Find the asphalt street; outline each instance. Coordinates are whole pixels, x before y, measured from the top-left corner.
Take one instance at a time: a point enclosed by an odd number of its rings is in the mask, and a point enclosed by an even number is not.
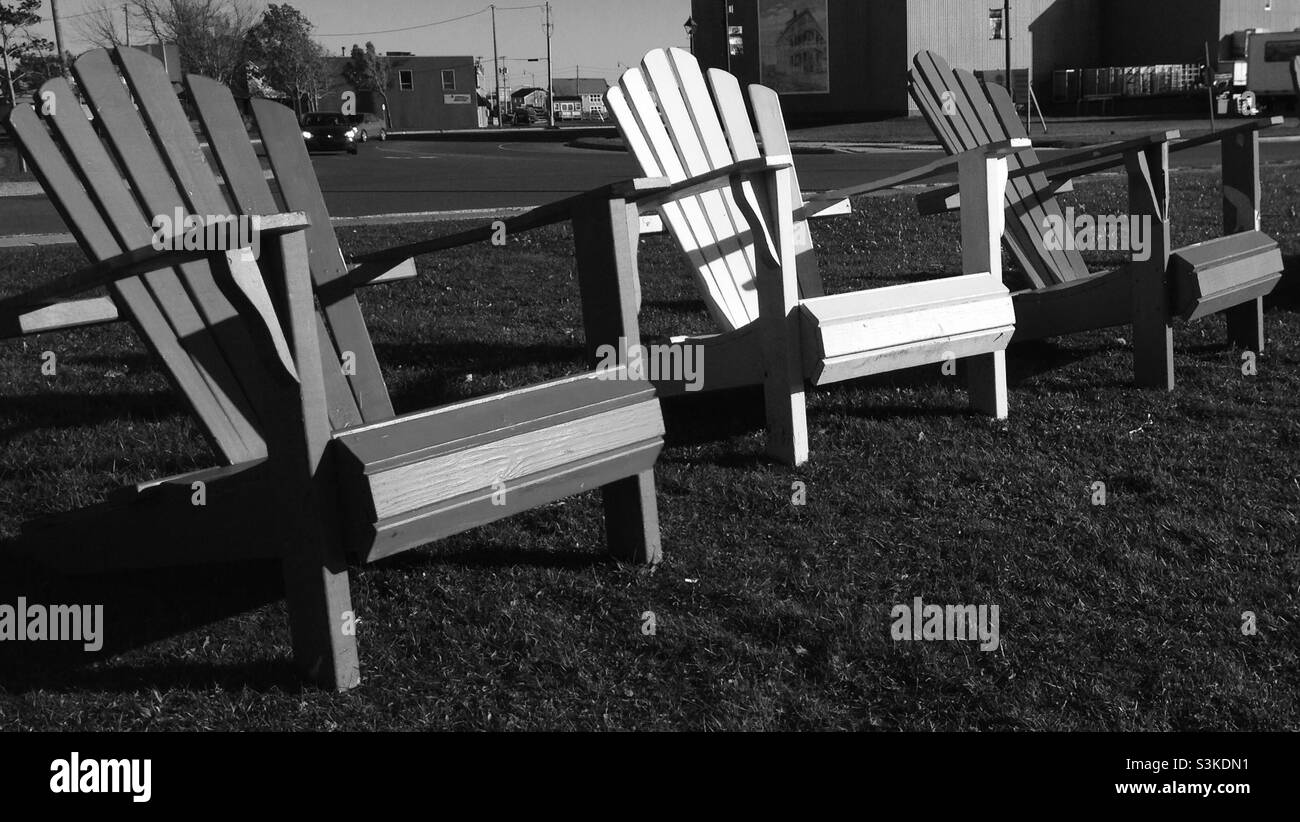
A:
[[[632,159],[623,152],[590,150],[551,143],[503,143],[419,141],[391,141],[363,144],[358,155],[317,155],[312,159],[332,216],[349,217],[535,206],[601,185],[637,175]],[[940,157],[941,152],[890,150],[848,154],[800,154],[795,160],[804,190],[826,190],[874,180],[923,165]],[[40,196],[0,197],[0,235],[51,234],[67,231],[49,201]],[[1173,155],[1174,167],[1208,167],[1218,164],[1218,148],[1208,146]],[[1300,162],[1300,142],[1285,142],[1264,145],[1261,157],[1265,163]]]

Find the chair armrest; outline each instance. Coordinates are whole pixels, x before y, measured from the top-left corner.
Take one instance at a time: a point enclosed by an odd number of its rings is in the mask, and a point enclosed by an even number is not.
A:
[[[1281,116],[1275,116],[1270,118],[1259,119],[1181,141],[1169,147],[1171,152],[1178,152],[1215,142],[1219,142],[1239,134],[1262,130],[1284,124],[1285,118]]]
[[[1013,171],[1010,178],[1016,179],[1043,173],[1054,182],[1072,179],[1123,165],[1127,156],[1163,143],[1172,143],[1180,138],[1179,130],[1168,130],[1125,141],[1116,142],[1070,152],[1040,163]]]
[[[823,204],[829,206],[851,197],[896,187],[904,184],[917,183],[929,178],[956,172],[962,159],[971,156],[980,156],[991,158],[1007,156],[1032,147],[1032,142],[1026,138],[1008,139],[949,156],[913,170],[889,177],[859,185],[826,192],[810,199],[807,205],[809,213],[817,213]]]
[[[760,157],[741,161],[688,178],[673,184],[667,184],[657,190],[648,190],[627,198],[629,202],[635,202],[641,211],[653,211],[668,202],[732,186],[737,182],[764,173],[793,167],[793,158],[787,155],[776,155],[768,157]],[[650,178],[649,182],[655,182],[659,178]]]
[[[1123,165],[1127,156],[1162,143],[1170,143],[1180,137],[1177,129],[1152,134],[1133,139],[1068,152],[1043,162],[1010,171],[1010,179],[1015,180],[1038,174],[1046,174],[1052,193],[1068,191],[1072,179]],[[916,199],[918,213],[925,215],[945,213],[961,208],[957,186],[946,186],[919,194]]]
[[[121,253],[83,268],[71,274],[17,295],[0,300],[0,310],[31,308],[50,305],[68,297],[138,275],[216,256],[223,257],[229,252],[237,249],[179,250],[160,249],[152,245]],[[310,226],[310,220],[301,211],[274,215],[254,216],[259,234],[275,236],[304,230]],[[168,246],[184,246],[185,231],[169,237]],[[233,222],[236,218],[232,217],[219,222]]]
[[[593,197],[613,199],[633,199],[648,192],[655,192],[668,188],[668,180],[660,178],[637,178],[607,185],[584,193],[543,205],[512,217],[462,232],[355,256],[349,261],[358,266],[348,275],[346,287],[353,288],[361,286],[391,269],[391,264],[414,257],[488,241],[497,231],[496,222],[503,223],[507,232],[516,233],[566,221],[572,218],[577,206]]]

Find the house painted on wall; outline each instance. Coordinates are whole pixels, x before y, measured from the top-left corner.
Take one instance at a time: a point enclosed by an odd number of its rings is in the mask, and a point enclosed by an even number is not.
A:
[[[778,61],[786,64],[788,70],[795,73],[812,74],[821,74],[826,70],[827,60],[827,36],[822,26],[808,8],[795,11],[778,38]]]

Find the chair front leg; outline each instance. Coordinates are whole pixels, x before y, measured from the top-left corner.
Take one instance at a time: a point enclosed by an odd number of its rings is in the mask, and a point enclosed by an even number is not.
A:
[[[1222,185],[1224,228],[1226,234],[1261,230],[1260,214],[1261,190],[1259,170],[1259,131],[1252,130],[1227,137],[1221,143],[1223,176]],[[1260,354],[1264,352],[1263,297],[1224,310],[1229,344]]]
[[[987,275],[997,283],[1002,283],[1002,238],[1005,228],[1006,212],[1003,206],[1009,174],[1008,160],[1004,157],[989,157],[968,153],[959,160],[959,186],[961,198],[967,205],[960,211],[962,241],[963,275]],[[978,412],[1002,421],[1009,417],[1005,349],[968,358],[965,362],[971,406]]]
[[[1131,285],[1135,383],[1140,387],[1156,388],[1169,391],[1175,387],[1172,322],[1168,275],[1170,240],[1168,217],[1168,143],[1162,143],[1147,149],[1130,153],[1125,158],[1129,181],[1129,207],[1131,215],[1139,217],[1150,238],[1150,253],[1146,261],[1133,261]]]
[[[759,327],[764,368],[764,395],[767,439],[766,454],[792,467],[804,464],[809,459],[809,448],[799,312],[799,288],[793,218],[793,177],[790,168],[773,171],[752,180],[734,182],[732,190],[753,231],[756,249],[756,280],[759,302]]]
[[[297,233],[280,238],[275,263],[282,277],[279,314],[287,318],[285,330],[296,376],[273,369],[281,381],[280,397],[267,399],[266,421],[269,467],[274,490],[279,497],[279,518],[264,525],[269,534],[279,534],[284,550],[282,564],[295,662],[308,678],[326,688],[343,691],[361,684],[356,637],[357,618],[352,608],[340,517],[336,501],[338,490],[336,475],[328,452],[330,432],[315,308],[310,279],[306,235]]]
[[[640,343],[638,312],[640,299],[637,253],[640,231],[639,209],[622,199],[593,195],[574,208],[573,219],[574,240],[588,359],[596,363],[601,345],[615,345],[620,352]],[[653,469],[603,486],[601,490],[609,552],[618,560],[634,564],[655,565],[662,560],[662,552]]]

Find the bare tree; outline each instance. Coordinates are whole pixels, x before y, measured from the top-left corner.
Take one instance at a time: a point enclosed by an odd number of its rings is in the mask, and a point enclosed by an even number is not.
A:
[[[326,48],[313,40],[310,46],[311,55],[309,59],[308,72],[305,84],[305,90],[309,99],[311,111],[318,111],[322,98],[338,90],[339,81],[333,70],[330,62],[331,54]]]
[[[142,35],[139,39],[160,43],[174,43],[178,48],[184,72],[205,75],[230,85],[242,78],[245,61],[245,40],[248,33],[259,20],[260,14],[250,0],[130,0],[132,30]]]
[[[74,26],[83,39],[98,48],[112,48],[121,45],[128,45],[131,41],[129,28],[130,12],[130,5],[119,3],[111,4],[105,3],[97,7],[89,9],[76,19]]]

